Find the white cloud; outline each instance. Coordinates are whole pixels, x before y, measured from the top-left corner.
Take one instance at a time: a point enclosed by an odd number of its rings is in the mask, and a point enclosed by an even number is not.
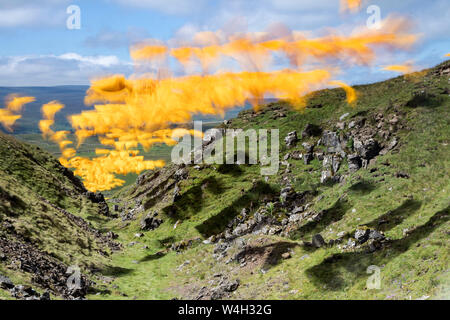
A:
[[[5,28],[37,26],[49,26],[60,25],[64,22],[66,15],[65,9],[70,1],[68,0],[43,0],[39,1],[15,0],[2,0],[0,3],[0,28]]]
[[[56,58],[63,59],[61,60],[75,61],[86,64],[91,65],[103,67],[109,67],[117,65],[121,64],[120,63],[119,59],[115,56],[82,56],[78,54],[74,53],[68,53],[55,57]]]
[[[121,61],[117,56],[85,56],[75,53],[67,53],[58,56],[54,55],[37,55],[6,57],[0,57],[0,86],[47,86],[77,84],[88,84],[91,79],[101,76],[119,73],[129,75],[132,71],[132,65],[128,62]]]

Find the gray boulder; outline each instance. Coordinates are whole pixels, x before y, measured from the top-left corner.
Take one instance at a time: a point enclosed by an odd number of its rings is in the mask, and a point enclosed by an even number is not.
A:
[[[369,239],[370,231],[369,229],[357,229],[354,236],[357,241],[361,244],[366,242]]]
[[[303,144],[302,142],[302,145],[307,153],[312,153],[314,148],[314,145],[312,145],[308,143],[304,142]]]
[[[0,288],[6,289],[10,289],[14,288],[14,284],[12,282],[8,277],[1,275],[0,276]]]
[[[369,237],[369,239],[378,240],[376,241],[384,240],[385,238],[385,236],[380,232],[376,230],[370,230]]]
[[[145,216],[141,221],[140,224],[141,230],[148,231],[153,230],[159,227],[163,222],[163,220],[156,218],[158,214],[157,212],[153,213],[150,213]]]
[[[322,184],[332,180],[332,174],[330,170],[324,170],[326,171],[322,171],[320,180],[320,184],[321,182]]]
[[[287,147],[291,147],[295,146],[298,140],[297,132],[295,131],[288,133],[288,135],[284,138]]]
[[[325,131],[322,136],[321,140],[321,144],[327,147],[337,148],[340,147],[340,141],[339,137],[336,132],[329,131]]]
[[[311,162],[314,158],[313,154],[309,153],[303,155],[304,164],[307,165]]]
[[[365,141],[363,141],[356,139],[354,141],[354,148],[358,155],[362,158],[368,160],[372,159],[378,155],[381,149],[381,148],[377,141],[371,138]]]

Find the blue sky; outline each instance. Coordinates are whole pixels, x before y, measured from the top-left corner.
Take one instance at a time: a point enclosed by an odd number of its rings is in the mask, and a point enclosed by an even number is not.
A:
[[[0,0],[0,86],[43,86],[77,84],[88,84],[91,78],[103,75],[121,73],[129,76],[133,71],[129,53],[129,45],[140,40],[151,38],[168,40],[176,36],[181,37],[188,36],[197,31],[227,29],[262,31],[274,23],[282,23],[293,30],[308,30],[318,34],[330,27],[342,31],[365,25],[368,15],[365,9],[372,4],[379,5],[383,19],[392,13],[412,18],[415,25],[413,32],[422,33],[422,40],[410,51],[381,57],[374,66],[366,68],[357,67],[349,68],[342,78],[353,84],[369,82],[392,77],[395,73],[380,71],[379,65],[401,63],[411,59],[420,68],[430,67],[444,60],[444,55],[450,51],[450,4],[448,0],[417,1],[413,0],[392,1],[386,0],[363,1],[362,10],[356,14],[339,14],[339,0],[316,0],[312,1],[290,0],[102,0]],[[69,5],[78,5],[81,10],[81,30],[67,30],[66,23],[68,16],[66,10]]]

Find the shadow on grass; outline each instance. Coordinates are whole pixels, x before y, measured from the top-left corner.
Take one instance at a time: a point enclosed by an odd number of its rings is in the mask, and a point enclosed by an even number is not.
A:
[[[425,92],[420,92],[422,93],[417,93],[413,95],[413,96],[406,104],[407,107],[413,108],[422,107],[429,108],[433,108],[441,106],[444,100],[441,96],[437,96],[437,95]]]
[[[166,247],[172,245],[176,241],[175,237],[172,236],[168,237],[167,237],[163,239],[157,241],[159,242],[161,246]]]
[[[407,200],[397,208],[384,214],[383,215],[368,223],[364,225],[366,226],[380,231],[387,231],[392,229],[396,226],[400,224],[407,218],[413,214],[420,209],[422,202],[415,200]]]
[[[222,232],[225,228],[229,221],[239,214],[242,209],[247,206],[252,202],[257,203],[260,199],[266,195],[271,195],[275,193],[275,190],[268,184],[264,182],[259,181],[247,192],[243,195],[237,199],[230,205],[225,208],[216,215],[208,219],[201,224],[195,227],[202,235],[202,236],[207,238],[211,236]]]
[[[221,181],[213,177],[208,177],[182,194],[180,196],[174,203],[164,208],[162,211],[174,221],[187,219],[202,210],[204,203],[204,192],[208,191],[216,195],[222,193],[224,189]]]
[[[375,186],[374,184],[367,181],[361,181],[352,185],[352,186],[348,189],[354,193],[359,193],[357,194],[365,195],[370,193],[377,188]]]
[[[421,240],[429,236],[434,230],[448,221],[450,212],[450,206],[436,213],[424,224],[416,228],[405,237],[397,240],[393,240],[389,242],[387,247],[374,253],[358,252],[347,252],[334,254],[321,262],[321,263],[306,270],[306,273],[314,284],[322,290],[326,284],[326,290],[336,291],[341,290],[348,286],[351,286],[362,278],[368,278],[367,269],[370,265],[382,266],[391,260],[404,253],[411,247]]]
[[[19,197],[14,195],[10,195],[6,190],[3,190],[0,186],[0,200],[2,200],[0,203],[0,209],[4,212],[9,215],[15,215],[11,212],[11,208],[17,209],[24,210],[27,208],[27,204],[20,198]],[[5,202],[9,203],[9,205],[5,206],[2,204]]]
[[[154,254],[148,255],[140,260],[139,262],[145,262],[157,260],[163,257],[168,253],[166,252],[161,251]]]
[[[114,266],[107,266],[99,272],[105,276],[109,276],[118,277],[126,275],[131,273],[135,270],[131,269]]]
[[[237,177],[243,174],[244,171],[243,170],[239,165],[235,164],[223,164],[218,167],[217,171],[222,174],[232,175],[233,177]]]
[[[322,211],[320,220],[308,222],[299,228],[291,237],[293,239],[300,239],[306,235],[314,233],[314,234],[319,233],[325,229],[329,225],[342,219],[345,214],[350,208],[350,204],[345,200],[337,200],[331,208]]]

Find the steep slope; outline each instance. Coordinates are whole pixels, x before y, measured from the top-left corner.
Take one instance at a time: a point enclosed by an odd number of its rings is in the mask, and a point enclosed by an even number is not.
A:
[[[126,247],[124,251],[112,257],[115,270],[114,289],[100,298],[156,298],[331,299],[408,299],[449,297],[448,250],[449,246],[450,162],[450,130],[449,87],[450,65],[448,61],[432,69],[370,85],[357,86],[358,101],[354,109],[345,102],[345,93],[342,89],[324,90],[310,94],[307,110],[296,112],[286,103],[271,103],[257,112],[245,111],[221,128],[280,129],[280,172],[276,176],[261,177],[259,165],[233,165],[169,166],[158,171],[143,173],[135,184],[122,190],[110,203],[120,214],[119,219],[108,223],[106,227],[115,231]]]
[[[16,285],[30,285],[39,291],[47,290],[53,295],[66,298],[83,297],[91,285],[88,275],[80,275],[80,288],[71,290],[67,286],[67,280],[73,274],[67,273],[70,265],[80,269],[82,274],[87,274],[95,267],[100,267],[106,263],[105,257],[119,247],[82,218],[98,221],[107,220],[100,215],[107,213],[104,203],[96,200],[95,195],[87,192],[79,179],[75,177],[71,171],[61,166],[54,157],[36,147],[21,143],[9,136],[0,133],[0,276],[9,278],[16,288],[2,277],[0,287],[0,297],[36,298],[34,291]]]

